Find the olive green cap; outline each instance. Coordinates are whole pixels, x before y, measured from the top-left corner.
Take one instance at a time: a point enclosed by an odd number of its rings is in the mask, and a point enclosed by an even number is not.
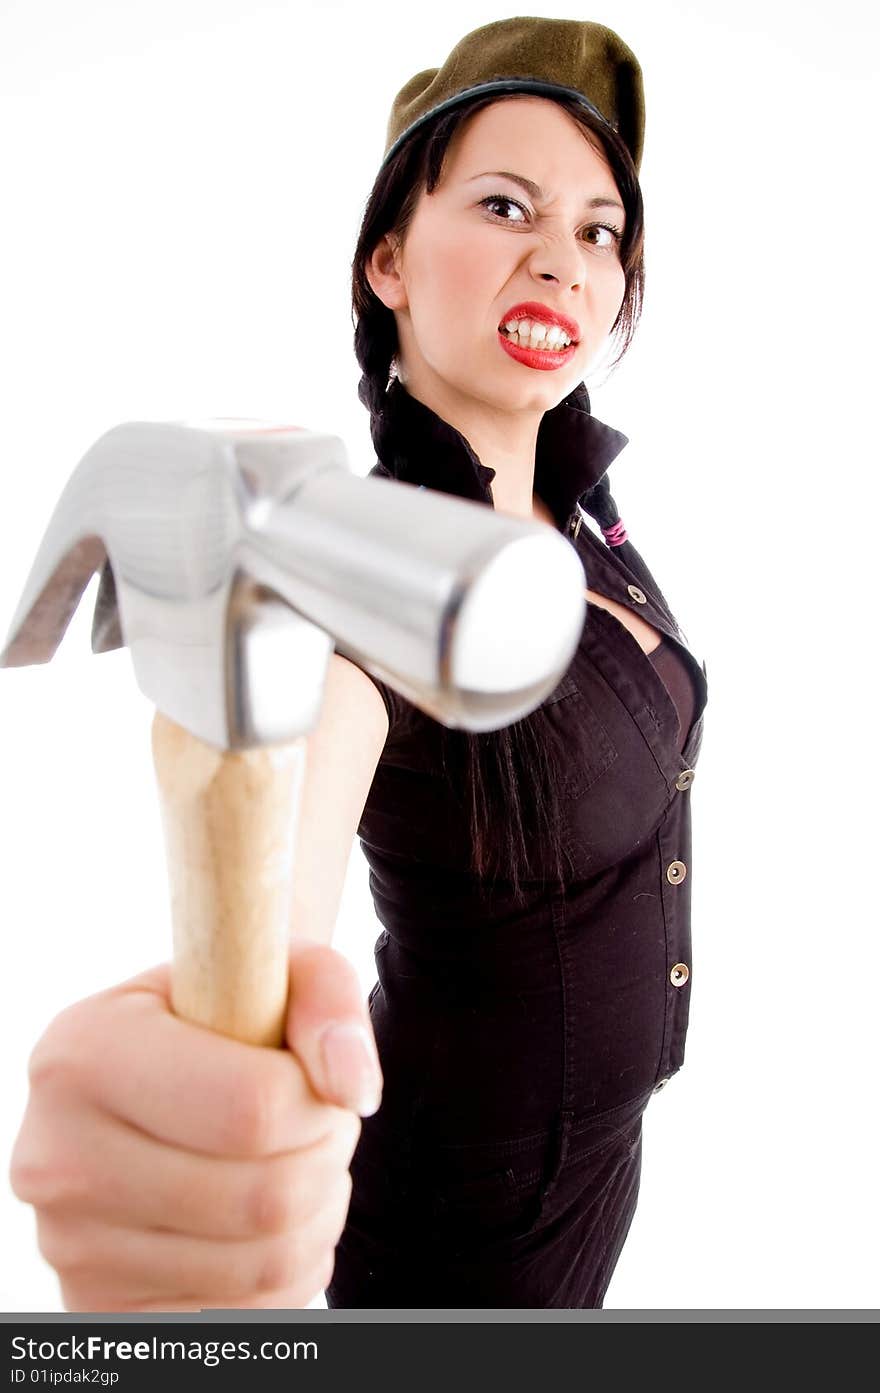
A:
[[[441,67],[421,70],[402,87],[394,101],[388,124],[384,163],[431,117],[479,94],[526,92],[545,97],[563,92],[575,97],[606,120],[626,143],[638,173],[641,160],[644,131],[644,99],[641,68],[631,49],[610,28],[593,22],[532,17],[516,17],[497,21],[473,30],[457,43]]]

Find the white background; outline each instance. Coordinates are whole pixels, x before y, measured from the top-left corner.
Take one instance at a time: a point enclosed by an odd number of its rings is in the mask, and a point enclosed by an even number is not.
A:
[[[686,1067],[648,1107],[640,1204],[605,1305],[609,1308],[837,1308],[877,1306],[877,953],[876,466],[875,140],[868,5],[745,0],[732,4],[608,0],[590,16],[614,27],[640,56],[646,79],[647,304],[634,348],[610,382],[591,385],[595,413],[631,438],[610,476],[625,521],[709,673],[710,703],[693,799],[693,995]],[[464,32],[515,11],[452,0],[438,8],[281,0],[4,0],[0,7],[2,504],[0,508],[0,617],[4,634],[51,510],[72,468],[98,436],[120,421],[218,415],[287,420],[342,436],[358,473],[374,463],[352,344],[348,272],[363,206],[381,159],[390,100],[413,72],[439,64]],[[135,686],[127,653],[89,656],[90,591],[53,665],[0,673],[2,903],[0,1046],[0,1309],[61,1310],[56,1279],[36,1250],[32,1211],[11,1196],[5,1170],[26,1100],[26,1057],[49,1020],[64,1005],[169,957],[170,931],[149,737],[152,708]],[[376,931],[361,848],[355,843],[336,940],[371,986]],[[582,6],[529,3],[527,13],[583,19]]]

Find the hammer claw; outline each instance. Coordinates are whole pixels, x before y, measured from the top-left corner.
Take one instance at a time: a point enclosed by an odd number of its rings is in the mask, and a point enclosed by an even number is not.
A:
[[[5,647],[0,652],[0,667],[13,667],[47,663],[55,654],[93,574],[107,562],[107,551],[100,537],[93,535],[82,538],[60,557],[41,585],[38,578],[42,556],[38,557],[21,605],[12,623]]]

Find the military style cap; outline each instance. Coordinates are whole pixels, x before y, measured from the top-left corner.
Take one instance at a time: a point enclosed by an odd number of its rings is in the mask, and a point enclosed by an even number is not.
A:
[[[441,67],[423,70],[410,79],[397,94],[389,117],[384,164],[427,120],[477,95],[523,92],[547,96],[565,93],[578,99],[617,131],[630,151],[636,170],[640,167],[644,130],[644,100],[641,67],[629,47],[610,29],[594,22],[530,17],[516,17],[497,21],[473,30],[457,43]]]

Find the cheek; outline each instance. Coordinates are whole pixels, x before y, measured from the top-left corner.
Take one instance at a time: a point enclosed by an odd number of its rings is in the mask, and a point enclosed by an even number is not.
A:
[[[609,267],[607,275],[604,279],[602,286],[602,305],[603,317],[608,320],[609,327],[616,319],[624,300],[626,285],[625,274],[623,268],[618,262]]]
[[[492,279],[487,268],[475,253],[476,248],[459,242],[452,244],[447,240],[425,248],[414,271],[412,283],[417,290],[411,301],[413,323],[424,352],[436,363],[458,360],[464,346],[472,344],[486,314]]]
[[[453,309],[460,315],[468,312],[472,314],[481,294],[485,296],[489,283],[485,267],[480,261],[478,248],[459,242],[451,245],[447,242],[436,250],[424,267],[425,284],[430,286],[430,295],[434,304],[447,314]]]

